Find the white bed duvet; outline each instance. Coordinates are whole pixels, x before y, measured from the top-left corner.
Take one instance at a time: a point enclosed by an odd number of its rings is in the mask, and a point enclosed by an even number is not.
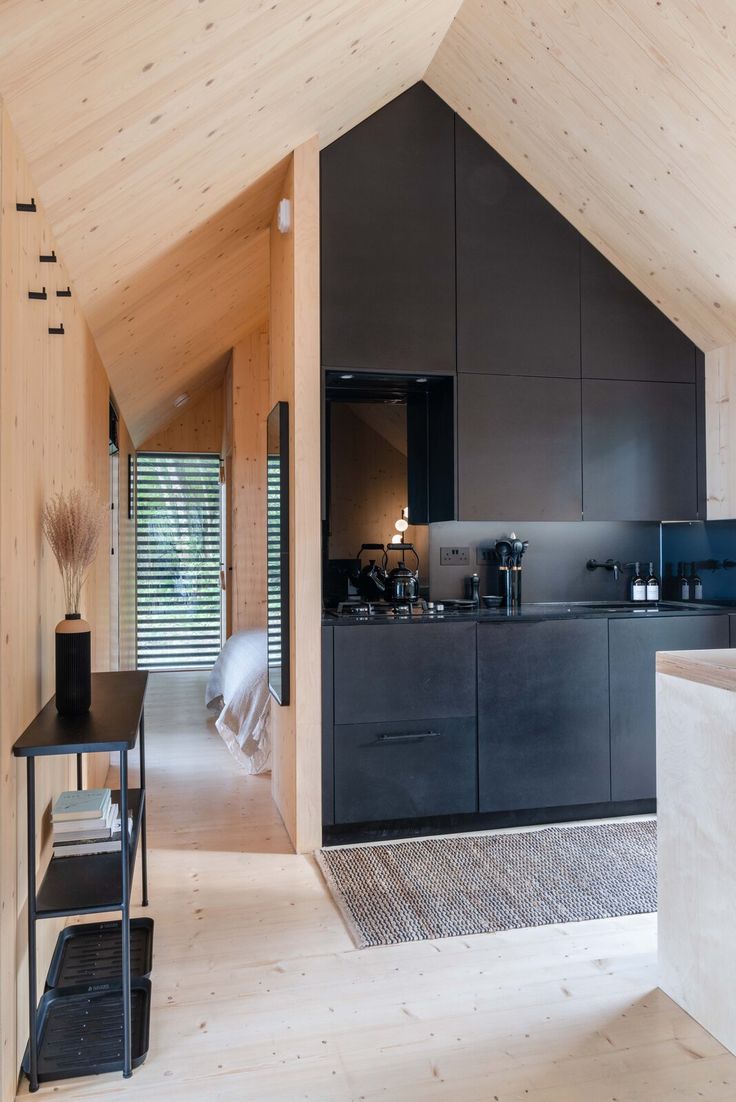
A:
[[[270,739],[270,697],[267,674],[267,642],[265,629],[253,629],[234,633],[225,643],[208,679],[204,704],[209,709],[220,709],[215,725],[231,753],[248,773],[260,773],[270,769],[271,744]]]

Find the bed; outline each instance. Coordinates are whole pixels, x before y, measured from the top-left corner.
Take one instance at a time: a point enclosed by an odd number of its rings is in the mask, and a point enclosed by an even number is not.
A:
[[[233,756],[248,774],[262,773],[270,769],[271,748],[270,731],[270,707],[271,698],[268,687],[267,664],[267,642],[265,629],[251,629],[234,633],[225,643],[210,674],[206,687],[205,704],[208,709],[217,711],[216,728]]]

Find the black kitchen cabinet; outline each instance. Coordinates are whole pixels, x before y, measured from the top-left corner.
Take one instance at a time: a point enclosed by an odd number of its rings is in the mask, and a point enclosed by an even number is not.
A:
[[[691,383],[695,381],[696,347],[670,320],[589,243],[581,239],[581,335],[582,373],[584,378]]]
[[[419,83],[326,148],[321,155],[321,255],[322,365],[337,368],[444,374],[455,372],[455,271],[454,116],[450,108],[424,84]]]
[[[466,622],[451,624],[395,624],[334,627],[335,725],[410,721],[423,716],[441,718],[474,716],[476,712],[476,678],[475,623]]]
[[[473,812],[477,811],[477,772],[476,719],[472,717],[419,719],[339,726],[335,727],[335,816],[338,823],[367,822]],[[423,701],[415,701],[415,711],[421,711]]]
[[[322,642],[322,805],[323,823],[327,825],[334,823],[334,682],[333,655],[333,630],[331,626],[323,625],[321,634]]]
[[[611,761],[611,787],[613,801],[649,799],[656,796],[656,651],[729,648],[729,615],[700,615],[696,617],[674,617],[618,620],[609,622],[610,673]]]
[[[585,520],[655,521],[698,518],[697,412],[695,384],[635,382],[583,379],[582,386],[583,507]]]
[[[525,520],[581,520],[582,510],[580,417],[580,380],[460,374],[458,378],[458,510],[460,520],[488,520],[510,516]]]
[[[463,120],[456,119],[457,289],[457,371],[510,375],[580,377],[580,240],[576,229]]]
[[[610,798],[608,663],[607,620],[578,620],[505,625],[499,624],[478,625],[478,689],[479,811],[490,812],[608,802]]]

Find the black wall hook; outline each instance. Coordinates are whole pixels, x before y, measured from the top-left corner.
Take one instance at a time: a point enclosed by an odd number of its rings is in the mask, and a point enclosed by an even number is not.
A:
[[[48,334],[64,334],[65,333],[63,322],[60,326],[56,327],[48,327]]]
[[[16,202],[16,210],[20,212],[37,212],[37,207],[35,202],[35,198],[32,198],[30,203]]]
[[[46,300],[48,296],[47,295],[45,285],[41,291],[33,291],[29,290],[28,295],[28,299],[35,299]]]
[[[57,263],[57,258],[54,250],[49,254],[39,254],[39,263]]]
[[[65,297],[72,298],[72,293],[69,285],[65,290],[56,290],[56,297]]]

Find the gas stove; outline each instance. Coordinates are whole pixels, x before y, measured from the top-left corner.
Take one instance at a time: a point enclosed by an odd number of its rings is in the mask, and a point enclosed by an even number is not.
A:
[[[395,603],[385,602],[366,602],[358,600],[341,602],[331,614],[340,618],[370,620],[385,620],[408,619],[431,616],[435,614],[442,616],[463,614],[473,610],[475,606],[469,601],[428,602],[423,599],[413,603],[403,602]]]
[[[413,603],[403,602],[398,603],[353,601],[341,602],[337,607],[335,614],[339,617],[357,619],[386,619],[409,618],[413,616],[424,615],[427,610],[427,603],[422,600]]]

